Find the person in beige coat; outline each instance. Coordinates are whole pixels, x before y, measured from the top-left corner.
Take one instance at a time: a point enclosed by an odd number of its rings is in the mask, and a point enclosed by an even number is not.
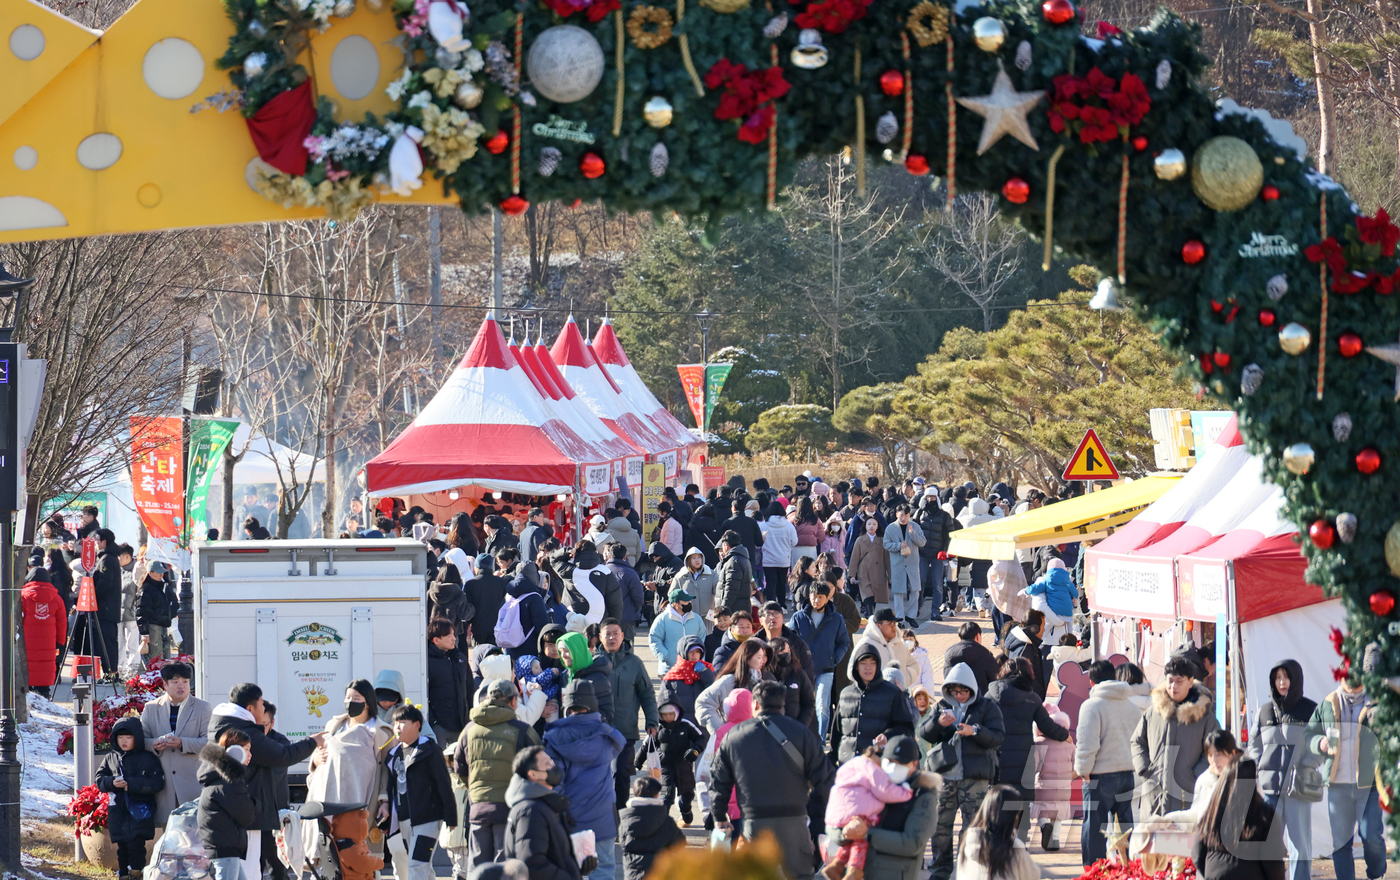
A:
[[[156,826],[164,826],[171,811],[187,801],[199,799],[202,788],[198,778],[200,762],[199,753],[207,742],[212,710],[210,703],[191,696],[192,667],[184,663],[174,662],[166,664],[160,671],[165,690],[165,695],[145,705],[141,718],[145,748],[158,756],[164,772],[166,785],[156,794]]]
[[[325,726],[326,741],[311,755],[307,782],[308,798],[325,803],[359,804],[368,807],[377,804],[380,794],[386,790],[387,776],[382,759],[393,737],[391,726],[379,720],[375,715],[376,699],[373,687],[367,679],[352,681],[345,691],[345,711],[331,718]]]
[[[875,518],[867,518],[864,533],[855,539],[849,559],[848,578],[854,578],[859,587],[862,602],[868,614],[873,609],[873,605],[887,605],[889,601],[889,584],[890,578],[889,557],[882,540],[878,535],[879,523]]]

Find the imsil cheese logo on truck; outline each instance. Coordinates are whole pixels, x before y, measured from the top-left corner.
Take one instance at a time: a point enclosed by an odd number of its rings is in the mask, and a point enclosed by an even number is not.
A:
[[[292,660],[338,660],[338,647],[344,640],[335,628],[319,623],[313,622],[293,630],[286,640],[288,645],[306,645],[310,647],[306,650],[292,650]],[[333,646],[330,650],[325,646]]]

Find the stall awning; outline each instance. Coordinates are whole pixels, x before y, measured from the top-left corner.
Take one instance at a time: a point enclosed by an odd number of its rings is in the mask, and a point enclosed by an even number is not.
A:
[[[1180,475],[1156,475],[1023,513],[954,532],[948,552],[954,556],[976,559],[1014,560],[1016,550],[1104,537],[1108,529],[1119,527],[1130,521],[1146,506],[1157,500],[1181,479]]]

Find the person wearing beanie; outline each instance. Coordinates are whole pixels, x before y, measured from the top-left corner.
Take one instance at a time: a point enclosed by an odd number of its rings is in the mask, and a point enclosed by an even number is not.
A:
[[[48,698],[57,679],[57,653],[62,647],[67,635],[67,611],[62,599],[51,583],[48,572],[41,567],[33,567],[29,571],[21,591],[21,607],[26,656],[28,663],[28,689]]]
[[[919,748],[912,737],[896,736],[889,739],[881,755],[881,767],[892,780],[903,776],[912,793],[912,798],[904,802],[886,804],[877,825],[867,827],[861,822],[854,828],[848,824],[846,833],[864,836],[868,843],[865,867],[865,880],[915,880],[921,872],[924,852],[937,824],[937,810],[940,779],[936,774],[921,770]]]
[[[887,804],[905,803],[913,796],[912,790],[904,784],[908,777],[908,769],[902,765],[918,759],[918,750],[910,736],[902,735],[891,738],[900,744],[893,754],[904,758],[904,762],[883,759],[881,750],[872,746],[839,767],[827,804],[825,822],[828,839],[828,854],[835,847],[821,873],[828,880],[858,880],[863,877],[868,845],[865,839],[846,839],[843,834],[846,824],[858,819],[868,826],[877,823]]]
[[[565,688],[563,696],[565,716],[547,727],[544,736],[545,751],[564,771],[563,778],[555,790],[568,799],[569,810],[575,820],[575,831],[592,830],[595,836],[598,866],[590,875],[591,880],[617,880],[615,797],[612,765],[627,744],[625,738],[603,719],[593,684],[588,679],[575,679]]]

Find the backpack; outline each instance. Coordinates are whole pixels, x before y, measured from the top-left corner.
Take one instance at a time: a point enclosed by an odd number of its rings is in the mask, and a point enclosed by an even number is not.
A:
[[[518,647],[524,643],[534,628],[528,634],[524,631],[520,616],[520,606],[525,598],[521,596],[507,596],[500,609],[494,629],[494,635],[498,646],[505,649],[512,649]]]

